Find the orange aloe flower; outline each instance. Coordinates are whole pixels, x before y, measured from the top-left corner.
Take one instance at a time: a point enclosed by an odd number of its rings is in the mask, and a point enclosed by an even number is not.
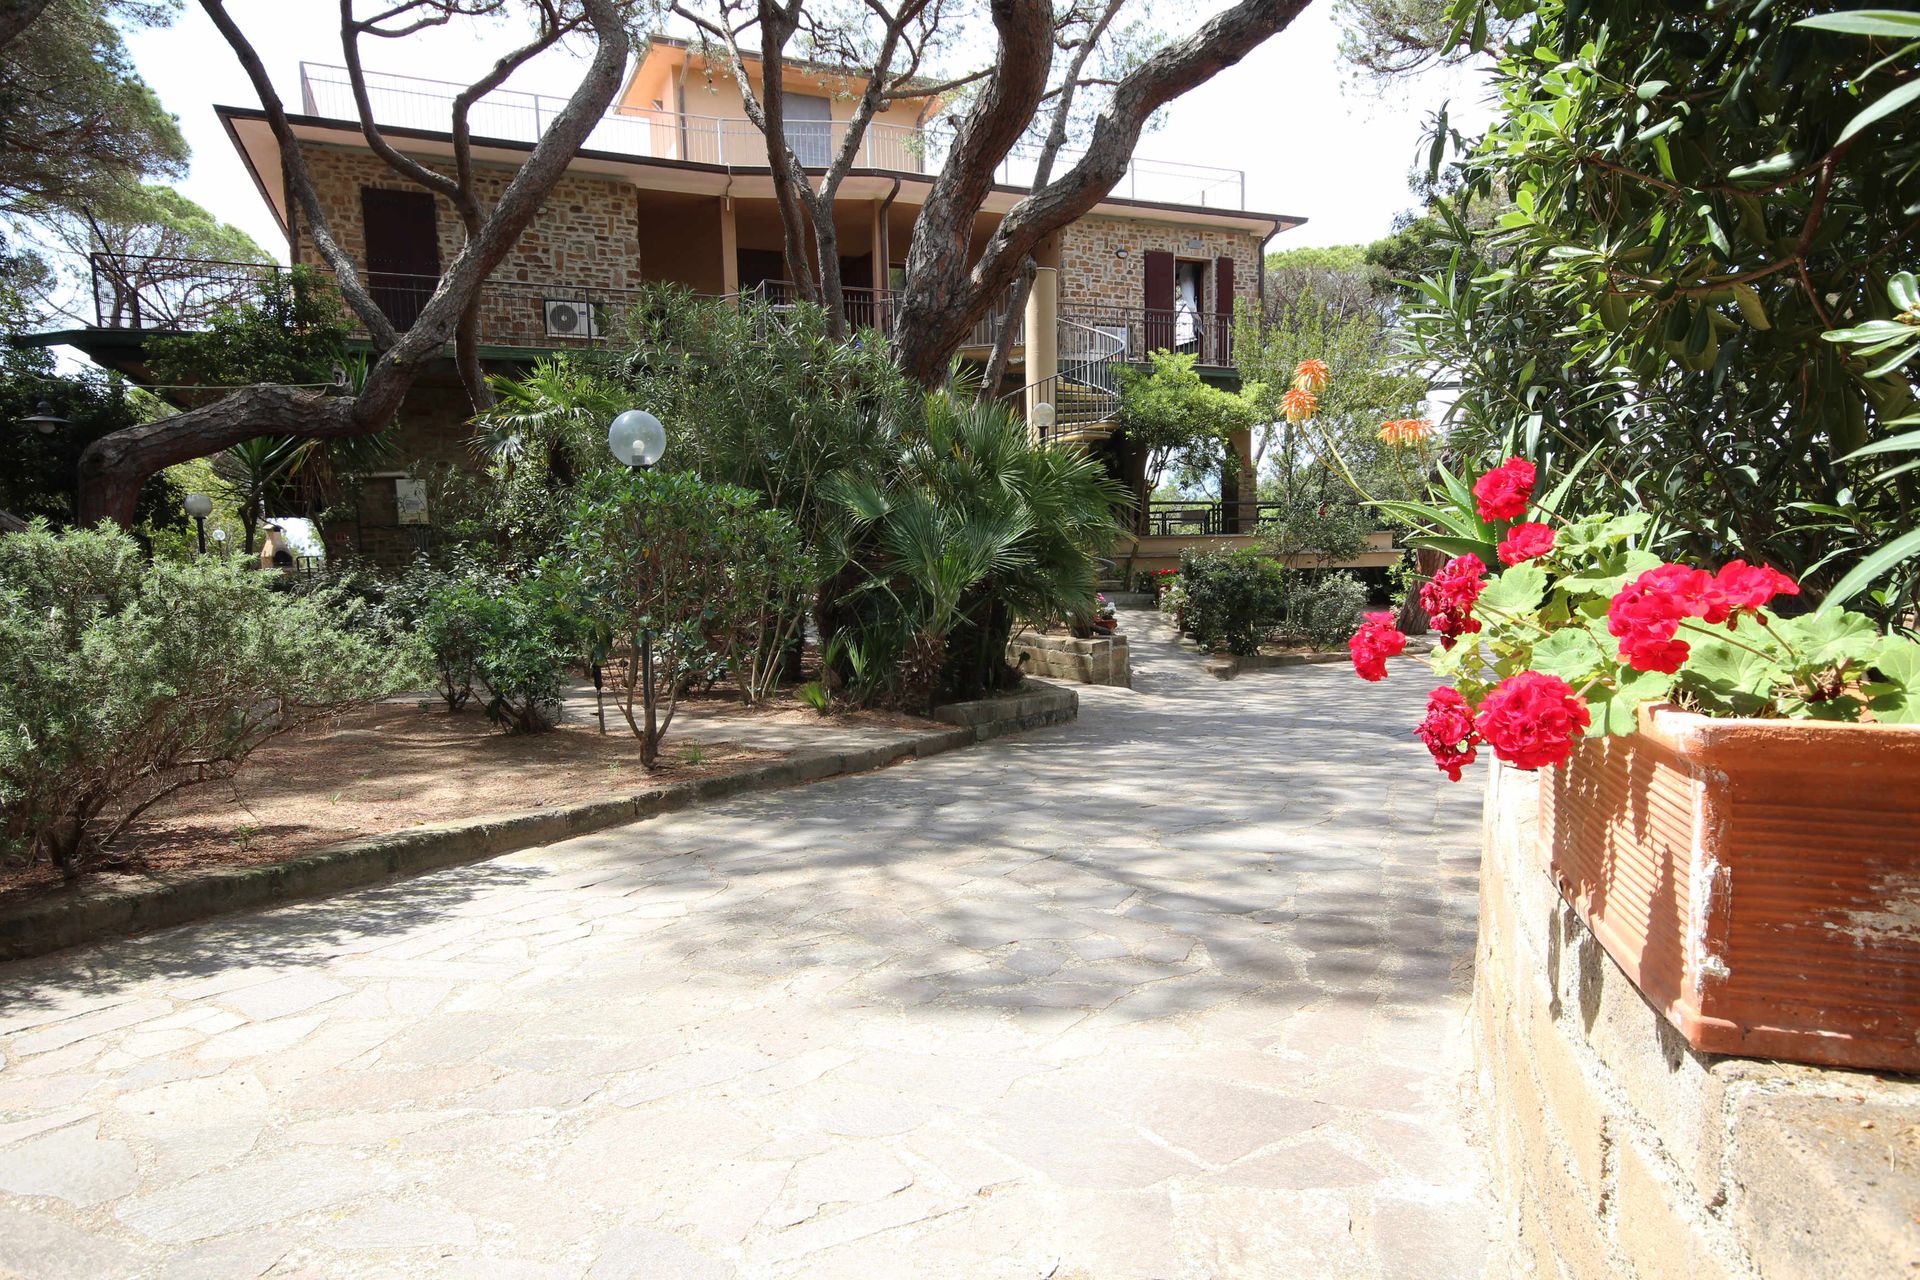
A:
[[[1300,391],[1311,394],[1318,394],[1326,388],[1330,378],[1329,367],[1325,361],[1317,358],[1310,358],[1300,362],[1295,370],[1294,387]]]
[[[1316,396],[1310,391],[1295,387],[1285,392],[1281,399],[1281,408],[1284,415],[1290,422],[1299,423],[1313,417],[1317,407]]]
[[[1384,422],[1378,433],[1378,438],[1387,443],[1398,445],[1414,444],[1426,439],[1432,433],[1433,423],[1429,418],[1393,420]]]

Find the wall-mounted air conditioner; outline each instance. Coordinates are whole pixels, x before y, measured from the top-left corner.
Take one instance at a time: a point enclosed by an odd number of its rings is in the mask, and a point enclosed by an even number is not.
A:
[[[583,299],[544,299],[543,304],[546,336],[550,337],[595,338],[601,336],[598,322],[593,306]]]

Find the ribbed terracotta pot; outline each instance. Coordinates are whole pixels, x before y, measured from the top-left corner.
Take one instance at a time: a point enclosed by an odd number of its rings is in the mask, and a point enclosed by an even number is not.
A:
[[[1637,734],[1587,740],[1542,785],[1542,840],[1557,885],[1614,960],[1697,1050],[1855,1067],[1920,1072],[1920,726],[1714,719],[1659,705],[1642,709]]]

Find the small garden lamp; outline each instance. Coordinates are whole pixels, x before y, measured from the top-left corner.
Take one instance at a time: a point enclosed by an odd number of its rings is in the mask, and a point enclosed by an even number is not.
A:
[[[183,504],[187,513],[195,520],[199,553],[203,555],[207,553],[207,543],[205,521],[207,516],[212,513],[213,505],[210,496],[200,493],[193,493],[186,496]]]
[[[1038,436],[1043,440],[1051,436],[1057,421],[1057,411],[1053,403],[1043,401],[1034,406],[1031,414],[1032,424]]]
[[[52,433],[60,427],[71,425],[71,421],[54,413],[50,402],[43,400],[38,403],[36,412],[19,420],[20,425],[32,427],[43,435]]]
[[[625,466],[646,470],[657,464],[665,453],[667,442],[665,429],[657,418],[643,410],[633,409],[621,413],[612,420],[608,435],[608,445],[615,458]]]
[[[657,464],[664,455],[667,443],[665,428],[657,418],[643,410],[633,409],[618,414],[610,423],[608,445],[616,460],[630,468],[645,471]],[[648,743],[656,742],[651,641],[651,627],[641,628],[641,659]],[[602,682],[602,669],[596,661],[592,673],[598,700]]]

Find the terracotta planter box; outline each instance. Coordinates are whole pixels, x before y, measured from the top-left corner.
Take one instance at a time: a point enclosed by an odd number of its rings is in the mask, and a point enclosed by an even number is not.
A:
[[[1566,766],[1542,780],[1542,842],[1561,893],[1638,987],[1697,1050],[1844,1066],[1920,1072],[1920,727],[1710,719],[1665,706],[1642,709],[1638,734],[1584,741]]]

